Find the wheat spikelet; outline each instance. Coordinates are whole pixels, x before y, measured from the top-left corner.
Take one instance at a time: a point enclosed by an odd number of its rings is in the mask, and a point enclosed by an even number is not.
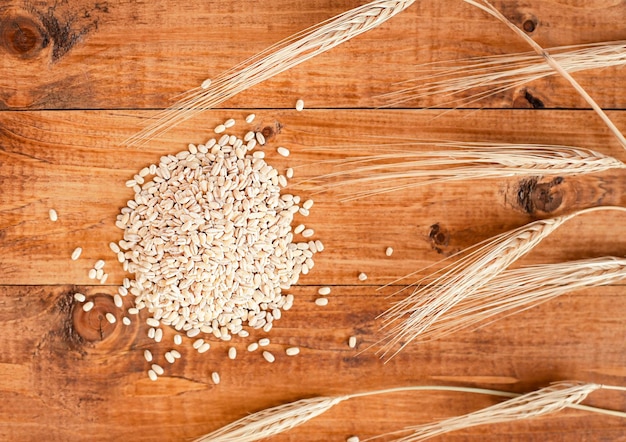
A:
[[[436,95],[449,99],[440,105],[466,106],[483,99],[549,76],[557,74],[545,61],[543,57],[533,52],[471,58],[453,61],[427,64],[423,68],[431,66],[435,70],[433,74],[402,82],[402,89],[379,95],[378,99],[387,107],[395,106],[413,100]],[[626,64],[626,41],[612,41],[590,44],[555,47],[546,49],[567,73],[571,73],[593,69],[598,69]],[[465,92],[478,89],[480,91],[463,97]]]
[[[577,405],[581,402],[591,393],[601,388],[600,384],[572,382],[559,382],[544,388],[462,416],[446,419],[430,424],[408,427],[401,432],[411,431],[411,434],[393,440],[400,442],[415,442],[424,440],[457,430],[482,425],[500,423],[533,418],[544,415],[557,412],[565,408]]]
[[[302,424],[327,411],[341,401],[348,399],[348,396],[340,396],[336,397],[318,397],[300,400],[260,411],[236,421],[211,433],[196,439],[196,442],[246,442],[260,440],[283,432]]]
[[[616,159],[588,149],[567,146],[465,142],[431,142],[407,141],[394,144],[376,144],[371,150],[376,153],[358,155],[328,161],[340,170],[306,180],[315,183],[311,191],[320,192],[338,189],[340,201],[348,201],[421,186],[452,181],[503,178],[530,175],[572,175],[593,173],[615,168],[626,168],[626,164]],[[412,146],[431,146],[436,149],[417,152],[406,148]],[[315,148],[322,151],[330,148]],[[354,186],[360,190],[354,191]]]
[[[572,85],[572,86],[591,107],[603,121],[615,136],[618,140],[621,146],[626,150],[626,139],[608,116],[579,83],[544,49],[530,37],[506,18],[501,12],[486,0],[464,0],[465,2],[486,12],[506,25],[517,35],[529,44],[533,50],[543,58],[545,62]]]
[[[506,270],[450,309],[445,316],[422,334],[420,339],[427,340],[438,339],[461,330],[474,327],[497,315],[512,315],[528,309],[567,293],[587,287],[594,287],[616,283],[626,279],[626,259],[614,257],[603,257],[553,264],[547,264],[528,266],[513,270]]]
[[[427,283],[414,289],[412,293],[382,314],[384,335],[379,342],[383,347],[377,352],[383,357],[389,355],[393,356],[435,324],[444,320],[451,309],[486,286],[503,272],[513,263],[526,254],[569,219],[582,214],[602,210],[613,210],[626,211],[625,207],[601,206],[575,212],[571,214],[533,222],[519,228],[503,233],[467,249],[461,253],[462,257],[455,262],[434,273]],[[393,348],[398,347],[392,354]],[[425,282],[421,280],[415,284]]]
[[[383,23],[410,6],[416,0],[376,0],[346,12],[317,25],[291,36],[243,62],[213,79],[206,88],[201,87],[191,90],[180,100],[168,109],[157,115],[152,123],[125,142],[130,145],[142,143],[165,132],[172,127],[191,118],[201,112],[217,105],[254,85],[285,71]]]

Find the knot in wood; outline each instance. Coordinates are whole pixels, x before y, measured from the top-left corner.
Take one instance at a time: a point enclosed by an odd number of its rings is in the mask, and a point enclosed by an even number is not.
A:
[[[88,297],[84,303],[79,303],[75,304],[72,317],[73,327],[77,334],[81,336],[85,341],[96,342],[103,341],[113,335],[120,322],[119,310],[115,305],[112,297],[107,294],[97,294],[94,296]],[[116,323],[110,323],[106,318],[107,312],[113,314],[116,318]],[[93,308],[86,312],[83,307],[87,302],[93,302]]]
[[[48,38],[40,29],[36,22],[27,17],[21,16],[15,16],[3,19],[0,23],[0,44],[5,47],[8,52],[14,55],[24,58],[31,58],[37,55],[48,43]]]

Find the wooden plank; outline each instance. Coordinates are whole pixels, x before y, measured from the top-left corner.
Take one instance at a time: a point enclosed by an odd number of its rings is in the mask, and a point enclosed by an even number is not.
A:
[[[414,100],[385,111],[379,95],[403,87],[402,81],[433,72],[425,63],[529,50],[523,42],[483,13],[457,0],[419,1],[384,25],[243,93],[139,148],[122,146],[155,112],[169,105],[178,94],[227,69],[285,37],[366,2],[357,0],[267,1],[29,1],[7,0],[0,5],[0,246],[0,440],[191,440],[254,411],[298,399],[409,385],[463,385],[526,392],[565,378],[626,386],[624,286],[619,284],[578,291],[474,331],[465,331],[434,342],[411,345],[386,364],[376,356],[380,314],[391,305],[395,290],[443,264],[438,261],[482,240],[532,221],[599,205],[626,205],[624,169],[559,179],[549,176],[449,182],[341,204],[339,190],[317,194],[309,179],[336,170],[328,160],[363,152],[365,146],[408,139],[452,140],[560,144],[590,148],[626,161],[624,150],[566,82],[553,76],[471,105],[493,110],[421,111],[418,107],[452,107],[445,96]],[[125,327],[111,297],[125,275],[106,244],[121,238],[114,217],[134,193],[123,184],[141,168],[213,136],[212,128],[231,116],[239,120],[233,131],[241,136],[252,127],[268,135],[267,160],[281,171],[292,165],[297,173],[287,190],[316,200],[310,216],[295,219],[312,227],[327,249],[316,257],[315,268],[290,290],[297,302],[273,327],[269,349],[278,357],[273,365],[245,347],[263,333],[228,343],[212,340],[210,352],[198,355],[187,338],[179,348],[184,358],[170,366],[162,354],[175,347],[169,327],[161,344],[146,337],[145,311]],[[384,395],[345,402],[321,417],[272,440],[283,441],[344,440],[354,433],[364,438],[445,417],[463,414],[499,402],[494,397],[435,392]],[[626,10],[619,2],[564,0],[493,3],[544,47],[623,39]],[[444,440],[624,440],[623,420],[572,410],[526,422],[478,427],[449,434]],[[576,217],[545,240],[519,264],[546,263],[608,255],[623,256],[626,243],[620,212],[596,212]],[[626,127],[624,69],[608,68],[574,75],[609,113],[620,129]],[[622,393],[596,392],[584,403],[626,411],[626,397]],[[143,349],[150,348],[167,372],[155,384],[146,377]],[[93,285],[86,272],[101,257],[110,275],[106,285]],[[328,307],[318,307],[313,303],[320,285],[332,286]],[[96,303],[93,311],[85,312],[71,300],[78,290]],[[300,356],[287,358],[285,347],[299,345]],[[416,275],[379,290],[380,286],[417,270]],[[85,249],[77,262],[68,259],[76,245]],[[286,160],[275,153],[279,144],[293,152]],[[292,110],[297,98],[307,101],[304,113]],[[240,351],[235,362],[226,357],[230,344]],[[351,351],[346,342],[350,335],[358,337],[358,348]],[[47,219],[50,207],[60,214],[56,224]],[[258,116],[249,127],[242,120],[251,111]],[[215,387],[210,372],[219,371],[223,382]],[[115,312],[118,322],[109,325],[104,313]],[[355,278],[361,270],[370,276],[364,283]],[[387,245],[395,248],[392,258],[383,255]],[[549,110],[508,109],[546,106]],[[406,148],[421,151],[431,147],[414,145]]]
[[[181,151],[189,141],[199,143],[214,134],[191,123],[144,147],[130,149],[118,145],[136,126],[142,115],[123,112],[24,112],[0,114],[2,138],[0,180],[4,195],[0,201],[0,235],[4,247],[0,259],[1,282],[5,284],[88,284],[87,272],[99,258],[108,260],[109,283],[120,283],[123,273],[107,245],[122,238],[121,233],[114,225],[115,217],[134,193],[123,184],[137,172],[164,154]],[[520,203],[520,193],[530,189],[526,178],[449,183],[392,193],[348,203],[338,202],[335,192],[313,195],[316,203],[309,218],[297,216],[294,226],[302,222],[314,228],[317,236],[328,246],[311,276],[303,278],[302,283],[356,284],[356,275],[363,271],[370,275],[368,282],[381,285],[435,263],[444,257],[497,234],[541,218],[598,205],[624,204],[624,170],[617,169],[587,176],[565,177],[560,184],[552,184],[553,177],[537,178],[553,191],[551,203],[540,207]],[[459,111],[446,113],[410,111],[297,111],[262,112],[251,128],[269,131],[281,126],[280,132],[270,137],[266,149],[269,162],[282,171],[288,166],[295,166],[294,191],[306,198],[312,192],[302,180],[332,171],[332,164],[322,161],[335,156],[313,148],[335,144],[339,153],[349,152],[342,144],[381,142],[379,136],[407,138],[576,144],[624,159],[624,153],[591,112],[553,112],[540,114],[524,111]],[[529,256],[529,262],[547,262],[623,253],[624,247],[618,213],[603,212],[581,216],[553,234]],[[202,123],[210,128],[232,115],[241,121],[233,131],[242,137],[249,128],[242,120],[247,111],[227,112],[213,111]],[[281,144],[293,150],[288,160],[279,156],[274,150]],[[85,251],[76,263],[68,258],[78,245]],[[47,220],[50,207],[58,211],[59,221],[54,223]],[[397,250],[391,259],[383,255],[387,245]],[[619,122],[626,123],[624,114],[614,113]],[[534,186],[538,199],[542,186]],[[428,145],[411,148],[428,149]]]
[[[302,2],[274,0],[257,3],[242,0],[222,1],[109,1],[73,0],[69,2],[7,0],[0,8],[0,107],[15,109],[67,109],[166,108],[178,94],[198,86],[206,77],[213,77],[286,37],[364,3],[356,0],[318,0]],[[379,95],[399,88],[395,83],[416,78],[416,66],[433,62],[530,50],[525,43],[492,18],[464,3],[454,0],[418,1],[407,10],[380,27],[241,94],[225,103],[226,107],[292,108],[297,98],[304,97],[309,108],[380,106]],[[495,2],[516,25],[532,30],[531,34],[542,46],[549,47],[625,39],[622,23],[626,20],[626,11],[619,2],[536,0],[521,3]],[[575,108],[588,107],[565,81],[553,77],[488,98],[474,106],[504,108],[540,105],[550,108]],[[626,70],[610,68],[575,75],[604,108],[626,108],[626,95],[622,86]],[[412,107],[441,106],[447,101],[439,97],[405,104]]]
[[[391,288],[379,292],[373,287],[334,287],[328,307],[316,307],[313,302],[316,287],[295,287],[296,303],[272,329],[270,349],[278,358],[273,365],[264,361],[258,351],[251,354],[244,349],[258,334],[228,343],[214,341],[208,354],[195,353],[188,338],[179,349],[184,357],[173,365],[163,361],[163,352],[172,348],[173,330],[165,329],[165,338],[159,345],[145,336],[145,327],[136,319],[128,328],[118,323],[106,331],[103,338],[90,341],[83,338],[88,317],[95,328],[107,308],[113,309],[109,289],[96,286],[1,286],[0,291],[0,333],[3,343],[0,383],[0,437],[5,440],[118,440],[189,440],[254,411],[296,399],[410,385],[474,385],[523,393],[561,379],[577,379],[610,384],[623,383],[625,360],[623,324],[626,319],[626,302],[621,285],[578,291],[473,332],[463,332],[440,341],[412,346],[384,365],[368,347],[375,342],[378,324],[373,318],[388,305]],[[273,440],[282,441],[343,440],[354,433],[363,438],[444,417],[463,414],[497,402],[496,398],[457,393],[424,392],[385,395],[346,402],[320,417]],[[623,420],[577,411],[566,411],[531,421],[474,428],[449,435],[445,440],[534,440],[623,439]],[[167,372],[156,384],[147,379],[143,349],[150,348]],[[622,410],[626,407],[624,395],[596,392],[587,403]],[[106,302],[87,314],[71,301],[75,289]],[[299,345],[302,354],[291,359],[283,354],[286,346]],[[215,387],[210,380],[211,371],[220,371],[222,382]],[[226,358],[230,344],[240,351],[235,361]],[[356,351],[347,347],[349,335],[359,337]]]

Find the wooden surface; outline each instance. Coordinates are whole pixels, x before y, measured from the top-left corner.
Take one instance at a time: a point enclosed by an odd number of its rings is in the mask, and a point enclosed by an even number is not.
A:
[[[269,132],[268,161],[280,170],[295,167],[293,191],[306,197],[311,191],[298,181],[332,170],[316,146],[335,146],[338,154],[379,137],[564,144],[588,147],[626,162],[626,154],[601,122],[563,80],[552,77],[478,103],[482,110],[420,110],[437,104],[437,98],[407,103],[402,109],[379,109],[378,95],[398,87],[395,82],[410,79],[416,65],[434,61],[528,50],[510,31],[458,0],[421,1],[379,28],[253,88],[138,149],[120,146],[158,109],[166,107],[179,94],[288,35],[363,3],[359,1],[106,1],[4,1],[0,7],[0,440],[191,440],[251,412],[296,399],[408,385],[435,384],[466,385],[525,392],[566,378],[626,386],[626,301],[623,284],[575,292],[478,330],[459,333],[433,343],[410,346],[386,365],[367,347],[375,342],[379,325],[376,316],[389,307],[395,287],[379,290],[380,286],[431,264],[481,240],[537,219],[597,205],[626,205],[624,170],[566,178],[557,184],[548,176],[450,183],[341,204],[333,192],[318,194],[307,222],[326,246],[312,271],[291,291],[296,297],[294,308],[283,315],[269,335],[277,361],[272,365],[244,348],[262,333],[233,341],[240,354],[233,362],[226,357],[228,344],[214,341],[208,354],[197,354],[186,340],[180,349],[184,357],[171,367],[161,355],[173,347],[171,329],[159,345],[147,338],[144,322],[105,327],[98,339],[87,340],[75,324],[100,331],[102,314],[111,309],[111,296],[125,275],[107,246],[122,237],[113,220],[133,192],[123,185],[139,169],[211,136],[213,127],[231,116],[239,121],[233,130],[242,136],[249,128],[242,120],[251,111],[258,115],[251,127]],[[364,438],[439,418],[463,414],[498,401],[494,398],[454,393],[408,393],[353,400],[274,440],[285,441],[341,441],[354,433]],[[619,1],[524,1],[495,2],[515,24],[534,23],[533,38],[546,47],[625,38],[626,3]],[[568,411],[530,421],[473,428],[439,438],[452,441],[574,441],[626,440],[624,420],[576,411]],[[543,263],[626,253],[626,238],[622,214],[606,212],[580,216],[559,229],[524,259],[524,263]],[[626,129],[626,70],[613,68],[575,75],[622,129]],[[143,349],[151,348],[168,372],[154,384],[147,377]],[[626,411],[626,395],[594,393],[586,403]],[[110,274],[106,286],[92,285],[87,270],[102,257]],[[78,290],[98,301],[91,315],[77,311],[71,297]],[[328,307],[313,304],[319,285],[333,286]],[[303,349],[300,356],[287,359],[283,349],[294,344]],[[547,109],[531,110],[527,93],[541,101]],[[279,144],[292,149],[287,160],[274,152]],[[304,98],[307,107],[301,114],[292,109],[297,98]],[[77,245],[85,250],[77,262],[68,258]],[[360,340],[356,351],[346,345],[351,334]],[[210,372],[219,371],[223,382],[214,387]],[[50,207],[60,214],[56,224],[47,219]],[[519,195],[529,189],[537,193],[521,201]],[[366,271],[369,280],[359,283],[357,273]],[[387,245],[396,249],[392,257],[383,255]],[[547,200],[540,193],[547,188],[555,198]]]

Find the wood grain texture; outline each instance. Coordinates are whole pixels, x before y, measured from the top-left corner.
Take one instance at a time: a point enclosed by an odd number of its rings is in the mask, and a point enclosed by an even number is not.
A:
[[[0,7],[0,106],[9,109],[62,109],[161,108],[171,104],[175,96],[199,85],[206,77],[213,77],[284,38],[365,2],[356,0],[295,2],[286,0],[260,2],[211,0],[173,3],[168,0],[147,1],[43,0],[37,1],[7,0]],[[433,62],[530,50],[525,43],[487,15],[460,1],[418,0],[414,5],[382,26],[239,95],[225,103],[224,107],[291,108],[298,97],[305,97],[308,108],[365,107],[381,105],[374,97],[394,89],[394,83],[412,79],[417,66]],[[544,47],[550,47],[624,39],[623,24],[626,19],[626,11],[621,1],[596,0],[584,2],[551,0],[526,2],[495,2],[518,27],[533,22],[532,36]],[[529,107],[526,91],[549,108],[588,107],[563,80],[551,78],[502,94],[475,105],[481,107]],[[609,69],[580,73],[575,75],[602,107],[625,108],[626,96],[622,87],[626,70]],[[436,106],[443,101],[440,97],[408,105],[415,106]]]
[[[461,385],[525,392],[567,379],[626,386],[626,301],[623,284],[580,290],[474,331],[458,333],[438,341],[411,346],[385,365],[374,353],[380,324],[376,317],[391,305],[395,290],[442,265],[441,260],[484,239],[535,220],[600,205],[626,205],[626,169],[581,176],[504,178],[434,185],[341,204],[336,191],[315,194],[309,179],[334,170],[328,160],[359,153],[365,145],[408,139],[558,144],[589,148],[626,162],[626,152],[565,81],[552,77],[478,103],[482,110],[421,110],[441,103],[438,98],[406,103],[402,109],[378,109],[376,97],[412,75],[416,65],[441,60],[528,50],[507,29],[458,0],[420,0],[384,25],[241,94],[139,148],[122,147],[123,142],[179,94],[291,34],[363,3],[354,0],[182,1],[7,0],[0,7],[0,440],[30,441],[119,440],[156,441],[191,440],[256,410],[303,398],[410,385]],[[231,117],[238,121],[232,133],[260,130],[268,137],[267,160],[279,170],[294,166],[296,175],[286,190],[316,200],[309,217],[295,219],[312,227],[327,249],[316,257],[314,269],[291,290],[297,300],[268,334],[277,360],[272,365],[245,347],[264,333],[227,343],[211,340],[211,351],[199,355],[187,339],[177,348],[168,328],[161,344],[147,338],[144,312],[125,327],[111,297],[125,275],[107,245],[122,238],[114,218],[134,193],[123,184],[143,167],[213,136],[212,127]],[[493,397],[441,392],[393,394],[344,402],[320,417],[272,441],[341,441],[354,434],[364,438],[435,419],[463,414],[497,402]],[[625,3],[617,0],[494,1],[516,25],[534,24],[531,34],[543,47],[624,39]],[[439,438],[448,441],[626,441],[623,420],[571,410],[529,421],[472,428]],[[626,248],[623,214],[608,211],[586,214],[569,221],[524,258],[519,264],[546,263],[610,255],[623,256]],[[626,128],[624,69],[608,69],[575,74],[620,128]],[[599,391],[584,403],[626,411],[626,395]],[[155,383],[146,378],[145,348],[151,349],[167,373]],[[86,274],[98,258],[107,260],[108,284],[95,286]],[[328,307],[314,306],[317,288],[332,286]],[[80,291],[97,305],[85,313],[71,298]],[[184,355],[173,366],[164,360],[163,353],[175,347]],[[527,91],[549,109],[528,110]],[[296,345],[303,351],[297,357],[286,357],[284,349]],[[275,153],[280,144],[292,150],[288,159]],[[226,357],[230,344],[240,351],[234,362]],[[292,109],[297,98],[306,99],[303,113]],[[79,261],[69,260],[76,246],[84,248]],[[414,275],[383,289],[379,287],[414,271]],[[346,345],[352,334],[359,339],[356,351]],[[57,223],[47,219],[50,207],[60,214]],[[251,111],[258,116],[251,126],[242,121]],[[210,382],[213,370],[221,374],[220,386]],[[103,319],[107,311],[117,315],[115,325]],[[366,282],[357,281],[359,271],[369,274]],[[391,258],[383,253],[389,245],[395,249]]]

